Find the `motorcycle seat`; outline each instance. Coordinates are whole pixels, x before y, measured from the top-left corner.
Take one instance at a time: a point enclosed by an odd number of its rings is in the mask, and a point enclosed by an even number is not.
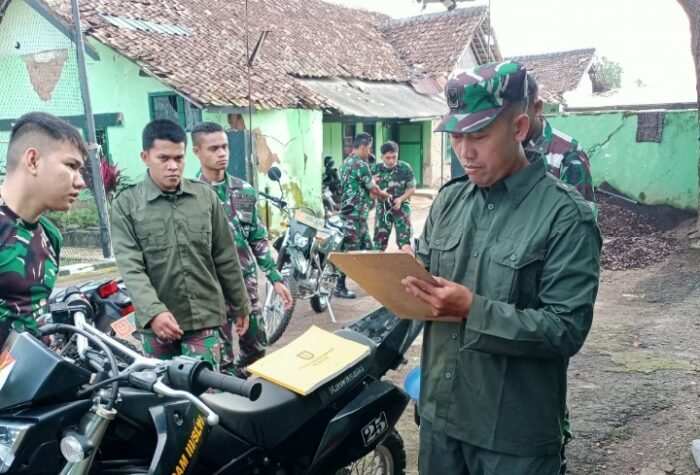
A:
[[[376,345],[371,339],[351,330],[340,330],[336,334],[371,347],[370,354],[343,373],[307,396],[302,396],[266,380],[258,379],[263,387],[259,399],[254,401],[229,393],[206,393],[201,396],[202,401],[219,416],[222,427],[253,444],[266,449],[273,449],[289,437],[333,401],[329,391],[323,389],[333,384],[359,366],[369,367],[376,351]]]

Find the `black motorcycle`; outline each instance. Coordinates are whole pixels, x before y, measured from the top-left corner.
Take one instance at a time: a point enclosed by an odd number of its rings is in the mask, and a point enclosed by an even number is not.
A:
[[[331,302],[338,275],[335,268],[328,259],[329,254],[340,250],[344,235],[344,223],[338,215],[328,216],[325,220],[318,217],[314,211],[308,208],[292,208],[284,199],[284,193],[280,184],[282,197],[278,198],[261,192],[260,196],[279,209],[284,218],[285,232],[273,242],[273,247],[277,252],[276,266],[295,301],[290,309],[284,308],[283,302],[275,292],[268,291],[262,313],[268,343],[273,344],[282,336],[290,321],[298,301],[308,299],[311,307],[317,314],[328,310],[332,321],[336,322]],[[267,176],[278,184],[282,173],[278,168],[272,167]]]
[[[57,291],[51,295],[48,304],[51,311],[42,316],[38,320],[39,327],[52,323],[55,316],[62,320],[68,318],[60,315],[67,313],[69,307],[84,304],[89,304],[89,311],[81,313],[90,319],[84,322],[94,326],[99,330],[114,337],[121,343],[138,352],[140,344],[134,335],[136,331],[134,316],[134,305],[121,279],[114,279],[104,278]],[[75,360],[78,341],[73,333],[54,335],[49,344],[52,350],[62,355]]]
[[[361,473],[402,474],[406,466],[402,440],[394,428],[410,399],[404,391],[381,377],[404,362],[403,355],[422,328],[417,322],[397,319],[385,309],[377,310],[336,334],[370,347],[369,355],[317,390],[304,397],[261,379],[244,380],[212,372],[207,363],[183,356],[166,362],[143,357],[88,324],[70,325],[76,321],[89,321],[90,307],[73,302],[68,314],[43,327],[43,335],[72,331],[83,341],[80,361],[72,362],[61,358],[28,333],[12,333],[0,355],[0,473],[41,475],[130,474],[338,474]],[[126,369],[121,369],[114,352],[133,361]],[[211,387],[224,392],[203,393]]]
[[[94,322],[90,322],[102,332],[109,333],[114,323],[134,313],[134,305],[121,279],[104,278],[97,280],[86,282],[75,287],[71,287],[53,293],[49,299],[49,305],[63,303],[71,293],[79,292],[85,296],[92,306],[94,311]]]

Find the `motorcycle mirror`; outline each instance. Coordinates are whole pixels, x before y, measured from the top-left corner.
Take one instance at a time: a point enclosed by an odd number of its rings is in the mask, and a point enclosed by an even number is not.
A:
[[[273,166],[269,170],[267,174],[268,178],[273,181],[279,181],[281,178],[282,174],[281,170],[277,167]]]

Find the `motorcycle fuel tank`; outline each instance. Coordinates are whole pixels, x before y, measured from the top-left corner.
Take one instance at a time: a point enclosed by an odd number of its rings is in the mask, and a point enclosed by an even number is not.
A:
[[[89,372],[70,363],[49,350],[46,346],[37,339],[26,332],[22,333],[13,332],[8,339],[0,354],[0,410],[28,402],[36,402],[43,399],[53,397],[64,397],[70,400],[76,388],[89,382],[90,376]]]

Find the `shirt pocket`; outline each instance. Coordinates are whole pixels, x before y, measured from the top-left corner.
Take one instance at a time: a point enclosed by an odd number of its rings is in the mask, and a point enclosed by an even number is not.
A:
[[[457,256],[457,249],[462,239],[463,233],[458,233],[439,236],[434,236],[428,246],[430,251],[430,268],[431,274],[440,276],[449,280],[454,279],[454,273]]]
[[[538,284],[541,274],[545,253],[544,249],[529,247],[526,243],[512,239],[502,239],[489,250],[489,258],[488,272],[484,273],[486,280],[481,286],[484,296],[491,299],[515,304],[520,308],[525,308],[534,303],[537,297]]]
[[[212,238],[212,227],[211,220],[207,219],[203,216],[189,216],[187,222],[187,226],[189,238],[189,241],[193,244],[203,248],[210,249]]]
[[[169,239],[166,239],[166,227],[164,222],[160,221],[148,220],[149,221],[137,222],[135,224],[135,233],[142,249],[145,254],[157,253],[170,247],[170,243]]]

